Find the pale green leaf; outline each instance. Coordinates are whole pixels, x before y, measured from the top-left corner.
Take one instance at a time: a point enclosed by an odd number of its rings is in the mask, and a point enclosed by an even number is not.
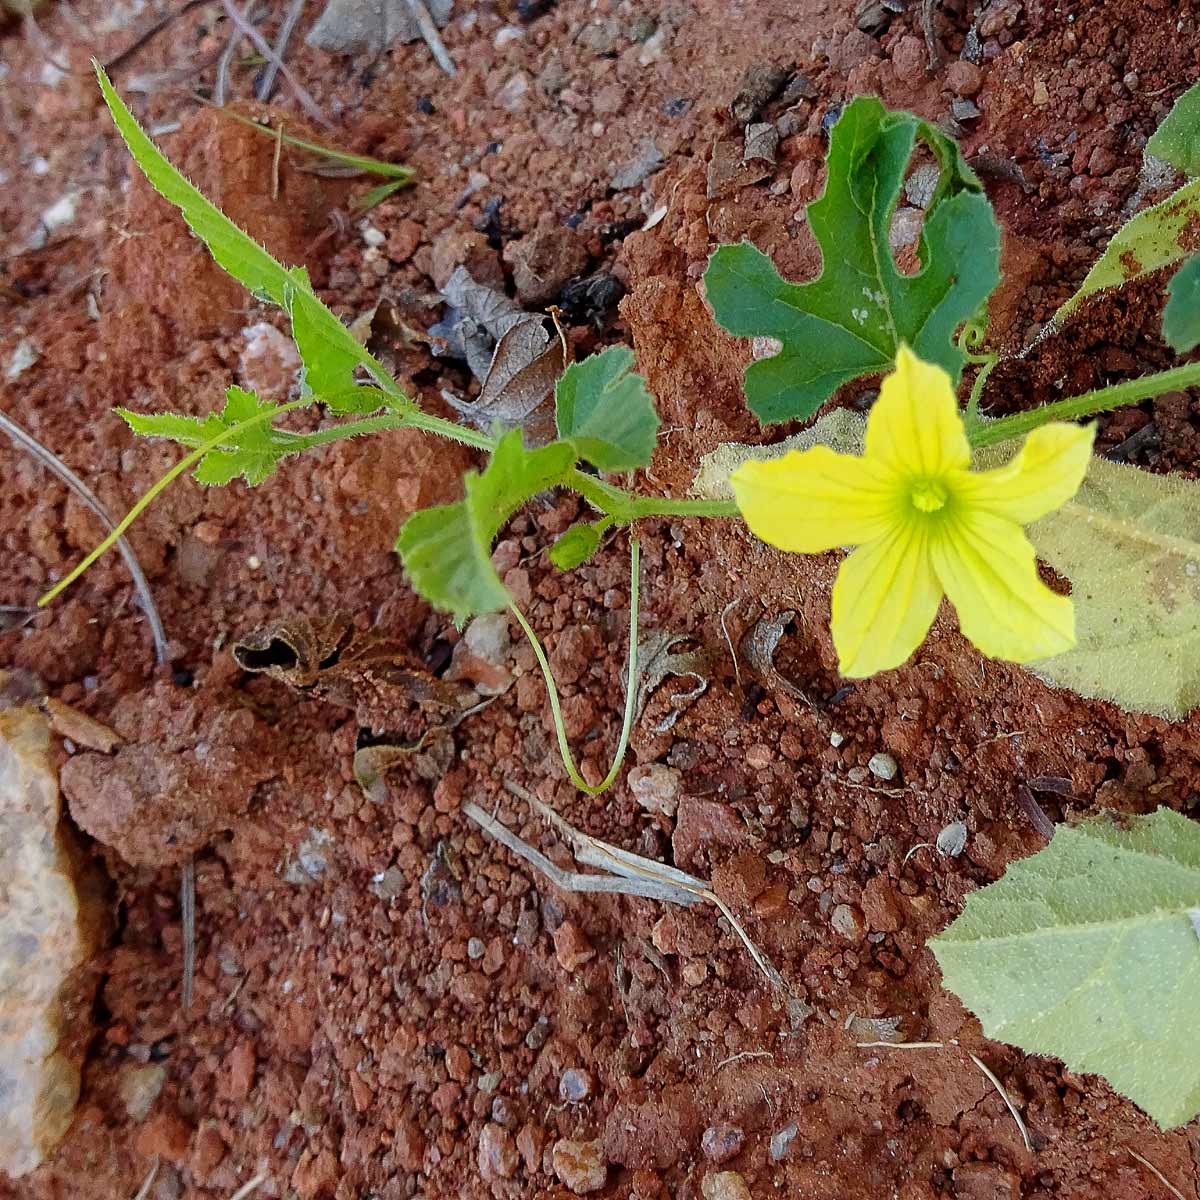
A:
[[[574,444],[579,456],[603,471],[624,471],[648,465],[654,449],[659,423],[652,399],[641,376],[632,371],[635,355],[626,346],[613,346],[567,368],[556,384],[556,418],[559,437]]]
[[[764,424],[811,416],[844,382],[891,367],[900,343],[907,343],[922,359],[942,365],[957,383],[965,357],[953,339],[958,326],[976,314],[999,280],[999,233],[990,205],[955,144],[934,127],[908,113],[889,113],[875,97],[860,97],[849,103],[831,134],[826,192],[808,208],[808,220],[824,257],[821,277],[800,285],[783,280],[767,256],[748,243],[718,247],[704,276],[708,300],[721,327],[736,335],[777,338],[781,352],[752,364],[745,373],[745,389],[748,405]],[[914,275],[900,274],[889,248],[889,228],[917,139],[933,150],[943,171],[927,212],[918,248],[921,269]]]
[[[1166,161],[1190,178],[1200,177],[1200,83],[1187,90],[1176,102],[1146,145],[1146,152]]]
[[[395,545],[414,589],[435,607],[451,612],[457,622],[472,615],[505,609],[513,599],[491,564],[491,546],[499,530],[530,497],[562,482],[576,461],[572,446],[558,441],[535,451],[523,448],[521,430],[512,430],[502,438],[483,473],[469,472],[464,479],[466,496],[461,501],[416,512],[403,524]]]
[[[1028,528],[1038,555],[1071,581],[1076,611],[1078,645],[1067,653],[1031,664],[1032,670],[1053,683],[1069,687],[1084,697],[1112,700],[1124,708],[1180,719],[1200,703],[1200,483],[1175,476],[1160,476],[1095,457],[1075,499]]]
[[[260,401],[255,394],[234,386],[228,389],[225,405],[221,413],[211,413],[202,418],[193,418],[170,413],[140,414],[121,409],[116,411],[140,436],[161,437],[194,449],[210,446],[194,470],[194,477],[204,485],[224,485],[241,475],[250,486],[256,486],[274,473],[281,459],[302,449],[302,444],[286,432],[273,429],[271,421],[279,406]]]
[[[1168,300],[1163,313],[1163,337],[1179,353],[1191,352],[1200,342],[1200,255],[1194,255],[1176,273],[1168,286]]]
[[[1018,1045],[1027,1052],[1057,1056],[1073,1071],[1098,1073],[1142,1107],[1165,1129],[1181,1125],[1200,1113],[1200,1042],[1195,1035],[1196,999],[1200,992],[1200,826],[1168,809],[1160,809],[1150,816],[1091,820],[1078,827],[1059,826],[1047,848],[1010,866],[1001,880],[969,896],[963,914],[929,944],[941,966],[944,982],[979,1018],[987,1036]]]
[[[130,152],[153,188],[179,209],[190,228],[203,241],[219,265],[261,299],[269,300],[284,308],[293,319],[295,337],[311,392],[318,392],[317,382],[331,397],[329,406],[337,411],[362,411],[361,406],[347,401],[354,366],[363,366],[378,383],[390,407],[408,407],[410,403],[384,368],[354,338],[338,317],[316,297],[302,268],[287,269],[232,222],[171,164],[138,124],[113,87],[102,68],[95,65],[100,87],[113,119]]]
[[[1104,253],[1091,269],[1077,292],[1056,311],[1053,322],[1059,324],[1090,296],[1105,289],[1119,286],[1180,262],[1200,248],[1195,231],[1200,218],[1200,179],[1179,189],[1165,200],[1133,217],[1113,236]]]

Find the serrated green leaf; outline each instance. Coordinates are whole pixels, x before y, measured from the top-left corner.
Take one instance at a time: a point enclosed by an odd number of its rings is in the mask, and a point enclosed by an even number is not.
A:
[[[635,354],[625,346],[613,346],[580,362],[569,365],[556,384],[556,418],[559,437],[573,443],[579,455],[602,471],[624,471],[648,465],[653,454],[660,422],[643,378],[632,370]]]
[[[945,984],[978,1016],[987,1036],[1018,1045],[1027,1052],[1059,1056],[1071,1070],[1098,1073],[1147,1111],[1164,1129],[1182,1125],[1200,1112],[1200,1042],[1195,1035],[1195,1003],[1200,987],[1200,826],[1173,812],[1163,808],[1151,815],[1120,820],[1094,819],[1078,827],[1059,826],[1047,848],[1010,866],[1001,880],[970,895],[963,914],[929,944],[941,967]]]
[[[403,524],[395,545],[414,589],[435,607],[451,612],[458,623],[471,615],[502,610],[512,602],[512,596],[499,578],[491,562],[491,546],[499,530],[530,497],[562,482],[577,460],[572,446],[558,441],[534,451],[523,447],[521,430],[512,430],[502,438],[483,473],[469,472],[464,478],[466,496],[461,501],[416,512]]]
[[[1077,292],[1056,311],[1053,321],[1058,325],[1089,297],[1102,290],[1120,286],[1182,261],[1200,248],[1196,233],[1197,224],[1200,220],[1200,178],[1179,189],[1165,200],[1133,217],[1111,239],[1104,253],[1091,269]]]
[[[1170,346],[1179,353],[1189,352],[1200,343],[1200,255],[1194,255],[1174,275],[1168,286],[1168,300],[1163,312],[1163,336]]]
[[[599,546],[603,530],[599,524],[581,523],[572,526],[561,535],[550,548],[548,556],[552,564],[559,570],[571,570],[583,564],[595,553]]]
[[[1166,161],[1190,178],[1200,177],[1200,83],[1182,94],[1146,144],[1146,152]]]
[[[772,337],[783,343],[780,353],[752,364],[744,376],[747,402],[763,424],[810,417],[844,382],[889,368],[902,341],[922,358],[943,366],[957,383],[965,357],[953,340],[957,327],[976,313],[999,281],[999,230],[978,181],[951,140],[911,114],[888,112],[875,97],[859,97],[848,105],[833,130],[828,157],[828,180],[824,194],[808,208],[809,223],[823,254],[822,276],[803,285],[784,281],[766,256],[748,243],[718,247],[705,274],[706,294],[719,323],[734,335]],[[921,269],[916,275],[900,274],[888,247],[891,221],[916,140],[932,148],[943,171],[928,209],[918,247]]]
[[[339,412],[364,411],[349,398],[354,368],[361,365],[378,383],[391,407],[410,407],[410,403],[381,364],[360,345],[339,318],[316,297],[303,268],[286,268],[223,214],[168,161],[142,129],[118,95],[103,69],[96,63],[98,81],[116,127],[149,183],[180,211],[190,228],[205,244],[219,265],[260,299],[270,300],[288,311],[310,391],[330,393],[330,407]]]
[[[211,486],[226,484],[241,475],[250,486],[255,486],[273,474],[282,458],[298,451],[299,447],[287,434],[272,428],[271,417],[280,407],[261,400],[254,394],[232,385],[227,391],[226,402],[221,414],[211,413],[200,419],[174,414],[138,414],[120,408],[116,411],[138,435],[164,438],[195,449],[208,445],[212,446],[195,467],[194,476],[200,483]],[[211,445],[223,435],[226,439],[222,445]]]

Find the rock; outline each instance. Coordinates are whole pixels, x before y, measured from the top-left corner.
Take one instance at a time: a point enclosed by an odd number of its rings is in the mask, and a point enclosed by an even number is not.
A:
[[[331,0],[325,7],[305,40],[309,45],[330,53],[353,53],[364,50],[373,60],[395,42],[407,43],[419,39],[421,34],[416,18],[406,5],[378,3],[371,0]],[[438,27],[445,26],[453,10],[453,0],[426,0],[426,9]]]
[[[893,69],[898,80],[907,83],[919,83],[925,80],[928,61],[928,53],[922,38],[908,33],[896,41],[892,47],[891,54]]]
[[[716,1164],[722,1164],[737,1156],[744,1144],[745,1139],[743,1129],[727,1122],[707,1128],[701,1138],[701,1149],[705,1158]]]
[[[187,859],[248,808],[254,788],[275,773],[269,726],[245,707],[163,681],[119,701],[113,714],[113,728],[129,741],[112,756],[93,753],[77,754],[62,767],[61,782],[74,819],[84,830],[135,866],[164,867]]]
[[[898,901],[894,890],[888,878],[882,875],[876,875],[870,879],[863,890],[862,901],[862,910],[868,926],[874,932],[895,932],[904,925],[904,913]]]
[[[1035,82],[1032,94],[1032,102],[1035,106],[1044,107],[1048,105],[1050,101],[1050,96],[1048,88],[1044,81],[1039,80]]]
[[[786,1157],[798,1133],[798,1125],[793,1121],[770,1136],[769,1151],[771,1159],[777,1162]]]
[[[190,1159],[190,1170],[197,1181],[203,1183],[208,1177],[223,1161],[227,1152],[227,1147],[216,1125],[211,1122],[203,1122],[197,1131]]]
[[[952,63],[946,71],[945,80],[947,85],[957,96],[971,98],[978,94],[983,84],[983,73],[977,65],[964,60],[959,60]]]
[[[517,1149],[512,1134],[500,1125],[490,1122],[485,1124],[479,1136],[477,1161],[481,1177],[489,1182],[499,1179],[507,1179],[515,1175],[519,1164]]]
[[[741,819],[731,806],[721,802],[694,796],[682,796],[679,802],[675,829],[672,842],[675,863],[683,869],[694,863],[697,851],[715,844],[727,848],[742,848],[752,839]]]
[[[522,70],[518,70],[508,80],[495,95],[495,104],[509,112],[516,112],[524,107],[531,83],[530,75]]]
[[[323,1200],[327,1197],[332,1197],[340,1176],[337,1158],[329,1149],[316,1150],[311,1146],[304,1150],[291,1177],[291,1186],[300,1200]]]
[[[724,139],[716,141],[713,145],[707,171],[707,196],[709,200],[721,199],[762,180],[772,173],[773,161],[763,158],[745,159],[745,140]]]
[[[875,753],[868,762],[868,768],[872,775],[885,782],[893,780],[897,775],[899,767],[895,757],[888,753]]]
[[[703,1179],[701,1185],[701,1193],[705,1200],[752,1200],[751,1194],[742,1176],[738,1172],[726,1171],[709,1173]]]
[[[651,763],[633,767],[627,777],[630,790],[640,806],[648,811],[671,817],[676,813],[682,788],[682,774],[679,770],[660,763]]]
[[[936,847],[939,853],[946,857],[958,857],[963,851],[967,841],[968,832],[965,823],[957,821],[945,826],[938,834],[936,840]]]
[[[866,928],[862,913],[852,905],[840,904],[833,908],[830,919],[831,925],[837,933],[848,940],[859,941],[865,936]]]
[[[554,1172],[560,1181],[574,1193],[580,1195],[597,1191],[605,1186],[607,1175],[607,1166],[601,1140],[587,1141],[568,1139],[561,1139],[555,1143],[552,1152],[552,1164]]]
[[[595,956],[595,951],[584,933],[573,920],[565,920],[555,931],[553,937],[556,958],[563,971],[572,972]]]
[[[776,160],[780,139],[780,135],[775,125],[769,122],[748,125],[745,131],[743,153],[743,161],[748,162],[752,160],[761,159],[772,165]]]
[[[403,1118],[394,1132],[393,1150],[398,1164],[403,1171],[416,1172],[422,1168],[426,1146],[426,1137],[414,1120]]]
[[[954,1197],[958,1200],[1021,1200],[1022,1190],[1019,1175],[997,1164],[981,1162],[968,1162],[954,1169],[953,1174]]]
[[[191,1141],[192,1129],[176,1112],[157,1113],[139,1129],[135,1142],[135,1147],[139,1155],[147,1159],[157,1156],[161,1159],[178,1164],[182,1163],[187,1159]]]
[[[622,191],[638,186],[647,178],[661,168],[665,160],[662,152],[653,138],[645,138],[635,153],[619,167],[609,181],[609,188],[614,191]]]
[[[506,244],[503,260],[511,267],[518,299],[526,306],[537,307],[553,302],[567,282],[584,271],[589,260],[585,246],[574,231],[562,225],[541,226],[528,236]]]
[[[148,1064],[144,1065],[128,1064],[119,1072],[117,1090],[130,1121],[136,1123],[145,1119],[153,1107],[166,1081],[167,1071],[161,1064]]]
[[[80,1089],[80,1070],[90,1033],[90,988],[81,969],[99,945],[108,908],[61,820],[61,798],[50,756],[50,731],[46,717],[30,707],[0,711],[0,897],[0,1044],[0,1171],[19,1178],[34,1170],[62,1139],[73,1116]]]
[[[730,111],[735,121],[742,125],[750,124],[782,89],[789,78],[789,72],[777,65],[760,63],[751,65],[744,74],[737,93],[730,105]]]
[[[430,272],[432,280],[439,291],[444,291],[451,277],[459,266],[464,267],[473,281],[480,285],[502,290],[506,283],[498,254],[482,232],[452,228],[439,235],[432,244]]]
[[[578,1103],[585,1099],[591,1094],[593,1083],[591,1074],[587,1071],[579,1068],[569,1068],[562,1073],[559,1082],[559,1095],[561,1100],[566,1103]]]

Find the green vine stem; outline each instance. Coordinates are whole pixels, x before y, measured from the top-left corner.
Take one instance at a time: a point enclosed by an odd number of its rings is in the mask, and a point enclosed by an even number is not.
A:
[[[38,607],[44,607],[82,575],[89,567],[111,548],[155,498],[178,477],[231,437],[263,421],[293,410],[312,405],[312,399],[307,397],[250,417],[227,428],[180,460],[145,492],[103,540],[68,574],[37,600]]]
[[[979,448],[1022,436],[1047,423],[1058,420],[1074,420],[1125,406],[1172,391],[1200,385],[1200,362],[1194,362],[1051,403],[1030,411],[1013,414],[969,429],[968,435],[972,447]]]
[[[510,608],[530,643],[541,670],[547,690],[561,758],[570,780],[581,791],[593,796],[601,794],[611,786],[620,771],[628,746],[634,718],[638,688],[637,665],[640,544],[636,538],[630,540],[631,584],[629,647],[625,707],[621,734],[611,767],[600,784],[590,786],[578,771],[568,744],[557,686],[545,652],[533,628],[514,602]]]

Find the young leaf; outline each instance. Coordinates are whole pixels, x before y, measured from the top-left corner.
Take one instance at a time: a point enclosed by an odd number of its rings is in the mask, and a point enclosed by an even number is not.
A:
[[[1076,610],[1077,644],[1071,651],[1030,665],[1038,674],[1085,697],[1112,700],[1126,709],[1181,719],[1200,702],[1200,483],[1175,476],[1160,476],[1095,457],[1080,490],[1072,500],[1027,530],[1039,556],[1071,581]]]
[[[990,205],[955,144],[930,125],[909,114],[888,112],[875,97],[859,97],[848,105],[833,130],[828,157],[828,180],[824,194],[807,209],[810,226],[824,256],[821,277],[804,285],[785,282],[765,255],[748,243],[718,247],[704,276],[708,300],[721,326],[737,336],[770,336],[782,342],[782,352],[750,365],[745,376],[746,401],[763,424],[811,416],[845,381],[889,368],[902,341],[922,358],[943,366],[957,383],[965,357],[953,340],[957,326],[975,314],[999,281],[999,233]],[[943,171],[928,209],[918,247],[921,270],[915,275],[900,274],[889,250],[889,227],[917,138],[935,152]]]
[[[1047,848],[1010,866],[1001,880],[969,896],[963,913],[931,945],[946,984],[979,1018],[987,1036],[1015,1044],[1027,1052],[1057,1056],[1073,1071],[1098,1073],[1143,1108],[1164,1128],[1177,1127],[1200,1113],[1200,1042],[1195,1035],[1195,998],[1200,991],[1200,825],[1162,807],[1149,816],[1111,820],[1097,818],[1077,827],[1059,826]]]
[[[572,443],[580,456],[605,472],[629,470],[648,465],[652,456],[660,423],[642,377],[633,371],[634,355],[626,346],[613,346],[567,368],[556,387],[556,414],[559,437]]]
[[[598,549],[602,533],[602,526],[598,523],[580,523],[570,527],[554,542],[549,551],[550,562],[559,570],[564,571],[574,569],[588,560]]]
[[[1168,162],[1189,178],[1200,177],[1200,85],[1194,85],[1180,97],[1146,144],[1146,152]]]
[[[1195,229],[1200,218],[1200,179],[1182,187],[1162,202],[1136,215],[1118,230],[1109,243],[1104,253],[1088,273],[1078,291],[1057,310],[1052,320],[1059,325],[1088,297],[1104,289],[1116,287],[1182,261],[1200,248]]]
[[[1170,346],[1179,353],[1189,352],[1200,343],[1200,255],[1194,255],[1174,275],[1168,286],[1168,300],[1163,312],[1163,336]]]
[[[203,241],[219,265],[258,297],[283,307],[293,319],[295,336],[311,391],[317,392],[317,382],[329,393],[338,393],[338,400],[329,404],[337,412],[361,411],[348,397],[354,367],[362,365],[385,391],[390,407],[409,407],[410,403],[387,372],[357,341],[336,315],[314,295],[305,270],[283,266],[216,208],[172,165],[145,134],[119,96],[102,68],[96,63],[98,81],[110,113],[128,149],[152,186],[181,212],[190,229]]]
[[[466,497],[455,503],[415,512],[402,526],[395,545],[414,589],[434,606],[452,613],[456,621],[481,613],[503,610],[513,599],[494,569],[490,556],[495,535],[519,507],[532,496],[560,483],[576,462],[573,447],[559,441],[537,450],[525,450],[519,429],[503,436],[483,473],[469,472],[464,479]]]
[[[222,485],[241,475],[250,486],[256,486],[274,473],[281,458],[298,450],[296,443],[271,427],[271,415],[278,411],[278,406],[260,401],[254,393],[230,386],[222,413],[195,418],[170,413],[140,414],[123,409],[116,410],[136,434],[168,439],[196,450],[226,435],[222,443],[209,449],[197,465],[193,475],[205,485]]]

